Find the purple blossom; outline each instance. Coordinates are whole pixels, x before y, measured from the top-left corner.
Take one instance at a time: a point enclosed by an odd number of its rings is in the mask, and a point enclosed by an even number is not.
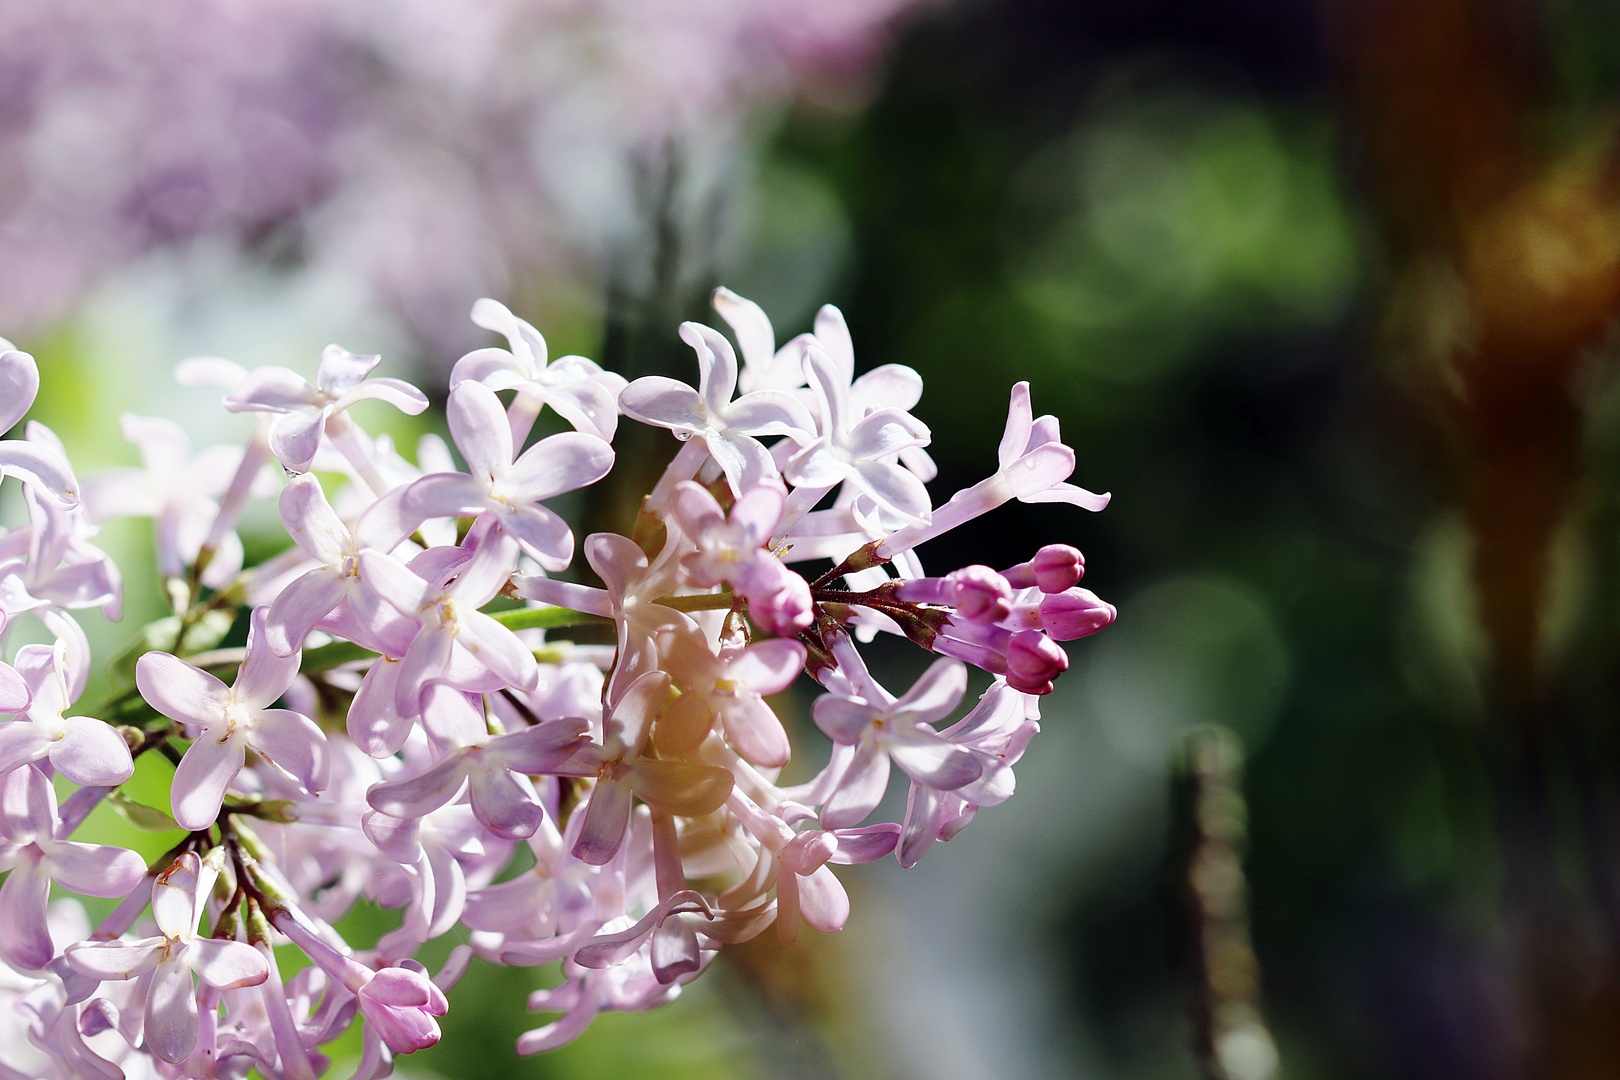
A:
[[[148,1045],[162,1059],[175,1064],[185,1059],[195,1047],[198,1034],[198,1007],[195,980],[219,990],[256,985],[267,979],[267,960],[248,943],[200,936],[196,929],[219,871],[192,852],[182,853],[153,883],[151,904],[159,935],[132,941],[86,941],[70,947],[65,955],[74,969],[97,980],[126,980],[151,973],[146,992],[144,1033]]]
[[[429,688],[422,719],[451,749],[431,768],[415,776],[375,785],[367,793],[367,802],[377,811],[399,819],[416,819],[448,803],[466,786],[475,816],[484,827],[503,839],[522,839],[533,834],[544,814],[527,785],[526,773],[559,773],[583,746],[585,721],[561,719],[502,735],[489,735],[483,719],[462,694],[441,683]]]
[[[563,433],[542,440],[513,460],[514,446],[509,420],[494,392],[479,382],[463,382],[451,392],[448,414],[452,435],[471,472],[428,474],[408,488],[402,504],[408,511],[427,517],[491,514],[500,529],[521,543],[543,568],[554,571],[566,568],[573,556],[574,536],[564,521],[541,503],[550,498],[594,483],[610,471],[614,460],[612,448],[595,434]]]
[[[325,735],[309,717],[295,711],[270,707],[288,690],[299,669],[299,654],[277,658],[266,641],[265,608],[254,609],[246,654],[234,684],[228,687],[216,677],[165,652],[147,652],[137,662],[136,681],[142,697],[162,714],[185,725],[195,739],[176,768],[171,804],[175,820],[185,829],[207,829],[219,813],[226,790],[244,764],[248,750],[313,794],[325,786],[329,767]]]
[[[18,653],[17,668],[30,696],[20,718],[0,726],[0,773],[34,761],[48,760],[52,767],[75,784],[112,787],[125,782],[134,773],[129,747],[117,731],[96,718],[63,715],[73,705],[65,670],[66,644],[59,642],[54,647],[26,645]]]
[[[7,475],[15,475],[25,483],[40,486],[64,503],[72,505],[79,501],[79,486],[67,462],[57,453],[32,441],[0,440],[0,479]],[[18,424],[34,403],[39,387],[38,368],[32,356],[17,350],[6,339],[0,338],[0,434],[6,433]]]
[[[0,958],[19,968],[32,971],[46,967],[57,953],[45,915],[52,881],[69,890],[90,896],[121,897],[131,892],[145,874],[144,861],[133,852],[117,847],[72,841],[58,837],[61,827],[55,794],[44,774],[34,765],[24,765],[0,777],[0,867],[10,871],[0,889]]]
[[[758,436],[784,435],[809,436],[814,422],[793,394],[779,390],[759,390],[732,400],[738,381],[737,358],[729,341],[709,327],[690,322],[681,324],[681,338],[696,351],[700,372],[699,389],[662,376],[647,376],[633,382],[619,395],[620,410],[645,423],[670,429],[680,440],[699,438],[723,470],[734,492],[739,493],[777,475],[776,466]]]
[[[509,416],[513,445],[521,446],[542,406],[549,406],[577,430],[612,441],[619,416],[617,399],[627,382],[582,356],[565,356],[549,363],[546,342],[536,329],[495,300],[484,298],[473,304],[472,320],[479,326],[502,334],[508,339],[509,349],[485,348],[468,353],[458,360],[449,378],[452,394],[462,381],[477,381],[492,390],[517,390]]]
[[[298,473],[308,470],[320,447],[323,433],[342,439],[351,428],[345,412],[363,399],[379,399],[412,416],[427,409],[427,398],[416,387],[395,378],[367,378],[380,361],[380,356],[358,356],[331,344],[321,354],[314,386],[289,369],[267,365],[248,372],[225,398],[226,409],[235,412],[251,411],[275,414],[269,430],[269,446],[285,467]]]
[[[791,943],[804,926],[835,933],[852,917],[852,900],[833,868],[897,855],[905,866],[1013,792],[1013,769],[1037,729],[1035,702],[1069,660],[1058,643],[1100,630],[1115,610],[1080,585],[1080,551],[1055,543],[1001,574],[980,564],[928,575],[911,546],[1015,496],[1086,502],[1065,485],[1074,457],[1016,389],[999,470],[928,517],[926,431],[912,417],[921,377],[891,364],[855,378],[853,343],[836,308],[782,350],[759,307],[723,290],[714,299],[748,359],[748,393],[733,401],[738,374],[732,347],[714,331],[687,324],[704,372],[699,389],[642,380],[619,394],[628,411],[688,436],[626,533],[595,532],[581,546],[600,587],[575,580],[573,531],[544,501],[599,479],[612,465],[618,379],[580,359],[549,362],[538,332],[490,300],[474,316],[510,345],[464,356],[448,417],[469,472],[457,473],[442,440],[423,440],[415,464],[345,419],[346,405],[369,394],[416,407],[416,396],[368,376],[373,361],[328,349],[313,387],[289,373],[201,357],[179,365],[177,378],[226,385],[237,406],[268,411],[244,444],[194,455],[178,426],[127,419],[146,466],[97,478],[79,511],[25,479],[26,526],[0,534],[0,635],[27,613],[55,640],[23,646],[1,671],[0,801],[0,976],[0,1025],[27,1037],[0,1047],[0,1074],[114,1077],[121,1070],[209,1076],[252,1067],[291,1080],[315,1080],[324,1046],[361,1020],[359,1080],[385,1077],[397,1055],[432,1045],[468,956],[514,965],[560,964],[564,982],[530,997],[531,1008],[562,1014],[519,1039],[519,1053],[536,1053],[573,1039],[600,1011],[654,1008],[704,972],[718,951],[770,929]],[[71,611],[93,605],[118,613],[120,571],[93,543],[92,515],[152,514],[173,616],[142,631],[174,652],[148,651],[102,712],[126,728],[70,714],[98,661]],[[70,839],[103,800],[157,828],[165,819],[119,790],[148,751],[178,760],[168,800],[185,838],[151,877],[135,854]],[[271,448],[309,471],[287,481],[277,505],[293,547],[241,572],[233,529],[267,491]],[[810,710],[833,746],[820,773],[792,787],[779,783],[795,752],[775,700],[808,669],[825,690]],[[898,632],[944,656],[898,699],[871,677],[856,641]],[[44,913],[51,883],[121,898],[95,929],[53,926]],[[336,924],[361,901],[398,915],[372,948],[353,949]],[[471,938],[433,978],[410,955],[461,927]],[[864,823],[882,802],[896,764],[909,784],[905,821]],[[964,660],[999,676],[976,706],[945,728],[967,687]],[[519,450],[543,406],[581,428]],[[312,963],[283,983],[266,921]],[[615,643],[574,644],[566,627],[610,619]],[[30,424],[27,444],[66,460],[52,432]],[[787,561],[834,559],[813,585]],[[11,359],[8,378],[33,395],[34,368]],[[57,808],[49,773],[81,786]],[[246,614],[246,647],[221,637]]]

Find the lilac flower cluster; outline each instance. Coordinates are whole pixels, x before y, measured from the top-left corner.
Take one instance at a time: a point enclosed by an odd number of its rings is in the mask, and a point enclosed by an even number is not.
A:
[[[1033,417],[1026,383],[1014,387],[996,471],[934,508],[917,372],[891,364],[857,377],[851,337],[835,307],[782,349],[758,306],[721,289],[715,303],[742,347],[706,325],[681,326],[699,362],[697,387],[657,376],[626,382],[579,356],[550,360],[542,336],[496,301],[479,300],[472,317],[508,342],[465,355],[451,373],[447,420],[463,470],[438,438],[422,440],[415,465],[349,417],[352,404],[370,398],[414,414],[429,402],[413,385],[371,375],[379,359],[328,347],[311,382],[288,370],[188,360],[178,378],[221,385],[225,408],[259,417],[246,447],[192,452],[178,428],[132,417],[124,425],[147,465],[77,483],[60,443],[37,422],[0,446],[0,469],[22,482],[30,524],[0,536],[0,627],[32,615],[55,642],[21,646],[0,673],[0,889],[0,1076],[14,1076],[317,1077],[330,1064],[320,1048],[360,1019],[365,1040],[357,1078],[387,1076],[394,1056],[435,1044],[449,989],[473,955],[509,966],[561,963],[563,982],[530,997],[531,1010],[561,1015],[519,1039],[523,1055],[565,1044],[603,1010],[643,1010],[670,1000],[726,946],[762,933],[842,929],[851,904],[832,867],[896,856],[907,867],[1013,791],[1013,768],[1038,726],[1037,702],[1068,663],[1060,643],[1105,627],[1115,610],[1081,587],[1081,553],[1058,543],[1003,571],[975,565],[927,576],[916,546],[1013,498],[1100,509],[1108,500],[1066,483],[1075,462],[1052,417]],[[150,514],[174,616],[148,627],[131,685],[87,717],[74,713],[92,661],[73,611],[95,606],[117,617],[119,572],[92,543],[99,519]],[[577,538],[547,502],[600,481],[615,464],[611,441],[623,417],[669,429],[681,444],[626,536],[612,533]],[[109,798],[185,835],[149,867],[132,851],[70,839],[98,803]],[[824,688],[811,713],[832,744],[825,766],[803,783],[782,783],[794,747],[774,701],[805,671]],[[292,548],[245,570],[235,528],[247,503],[276,486],[276,463],[287,477],[276,499]],[[899,633],[941,657],[898,697],[870,674],[856,642]],[[34,360],[0,342],[0,434],[20,422],[39,386]],[[119,790],[147,753],[175,763],[168,808],[138,806]],[[360,900],[401,912],[397,925],[370,948],[353,948],[333,927]],[[436,974],[413,958],[423,945],[460,927],[468,940]],[[119,901],[93,929],[76,903],[50,905],[51,887]],[[871,823],[897,767],[910,789],[903,821]],[[595,623],[611,629],[613,645],[564,641],[556,631]],[[284,981],[273,948],[291,944],[311,961]],[[960,714],[971,664],[993,675],[988,688]],[[530,438],[547,407],[573,431]],[[219,648],[229,627],[246,623],[245,647]],[[811,580],[794,568],[820,559],[833,565]]]
[[[460,340],[462,297],[511,287],[542,270],[590,281],[623,245],[641,242],[643,173],[671,151],[681,158],[681,206],[705,207],[737,185],[748,129],[799,92],[825,100],[856,93],[875,67],[891,20],[917,0],[706,0],[701,5],[647,0],[281,0],[177,5],[136,0],[7,0],[0,10],[0,317],[14,330],[59,319],[106,274],[152,248],[203,238],[250,246],[277,235],[291,238],[315,272],[358,284],[431,340]],[[699,214],[681,217],[695,234]]]

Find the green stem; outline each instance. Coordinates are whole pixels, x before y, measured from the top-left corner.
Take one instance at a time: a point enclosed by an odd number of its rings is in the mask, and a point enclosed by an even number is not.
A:
[[[510,630],[547,629],[612,622],[600,616],[559,607],[535,609],[521,608],[492,613],[494,619]],[[376,653],[348,641],[335,641],[329,644],[312,649],[304,654],[301,670],[305,673],[327,670],[349,663],[362,661],[375,657]]]

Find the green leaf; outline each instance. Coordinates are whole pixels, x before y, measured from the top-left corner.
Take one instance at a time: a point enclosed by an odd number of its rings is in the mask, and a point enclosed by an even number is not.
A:
[[[135,801],[122,793],[116,791],[107,796],[107,801],[119,814],[136,827],[149,832],[182,831],[177,823],[168,813]]]

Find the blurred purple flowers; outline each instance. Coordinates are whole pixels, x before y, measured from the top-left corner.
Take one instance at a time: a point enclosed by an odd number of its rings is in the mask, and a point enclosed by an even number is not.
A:
[[[0,322],[17,331],[57,318],[100,277],[151,247],[206,237],[296,251],[305,262],[362,280],[430,338],[463,337],[463,297],[503,291],[535,271],[590,270],[638,230],[637,175],[671,152],[699,167],[685,171],[698,187],[720,184],[749,118],[799,92],[826,99],[848,94],[874,65],[889,19],[916,0],[715,0],[695,5],[646,0],[498,0],[470,5],[438,0],[277,0],[179,5],[126,0],[14,0],[0,8]]]

